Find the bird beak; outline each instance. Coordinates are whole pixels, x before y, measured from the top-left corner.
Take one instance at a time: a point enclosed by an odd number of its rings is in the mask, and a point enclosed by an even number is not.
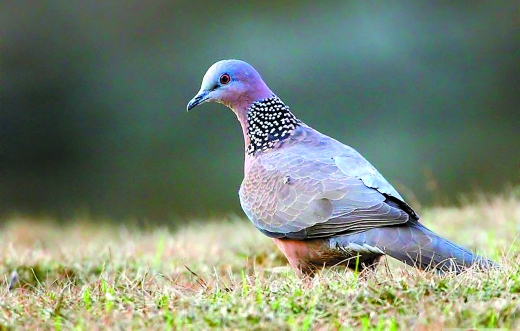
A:
[[[193,99],[188,103],[187,107],[187,111],[189,111],[196,106],[205,102],[208,100],[209,93],[206,91],[201,89]]]

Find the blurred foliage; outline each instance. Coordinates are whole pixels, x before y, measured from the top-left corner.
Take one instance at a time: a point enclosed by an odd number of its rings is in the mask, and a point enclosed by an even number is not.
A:
[[[361,151],[406,197],[427,203],[448,201],[461,193],[477,190],[500,191],[504,185],[518,183],[520,172],[520,40],[517,1],[440,1],[436,2],[304,1],[267,2],[163,1],[28,0],[0,3],[1,132],[1,206],[3,216],[15,212],[66,216],[80,212],[117,218],[128,217],[167,220],[173,215],[219,213],[239,210],[237,192],[242,177],[243,145],[240,128],[230,111],[218,105],[205,105],[187,115],[185,105],[196,92],[207,67],[223,58],[240,58],[253,64],[271,87],[303,121]]]

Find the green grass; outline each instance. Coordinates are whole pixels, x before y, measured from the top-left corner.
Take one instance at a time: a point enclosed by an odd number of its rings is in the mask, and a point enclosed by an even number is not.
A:
[[[203,330],[213,328],[231,329],[310,330],[439,330],[443,328],[520,328],[520,252],[517,238],[520,226],[520,197],[514,193],[496,197],[483,197],[457,208],[434,208],[421,211],[423,222],[445,236],[501,263],[503,268],[485,273],[469,271],[458,276],[433,274],[416,270],[389,259],[374,273],[361,275],[339,268],[325,270],[310,283],[298,279],[271,241],[242,218],[193,221],[175,231],[164,228],[141,230],[134,227],[117,226],[110,222],[75,220],[63,225],[57,225],[51,221],[13,218],[0,229],[0,274],[3,278],[0,286],[0,330],[23,329],[87,330],[112,329]]]

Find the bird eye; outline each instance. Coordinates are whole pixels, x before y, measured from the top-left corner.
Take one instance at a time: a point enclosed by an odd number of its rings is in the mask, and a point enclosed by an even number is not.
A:
[[[224,85],[228,84],[231,80],[230,76],[229,75],[229,74],[224,73],[226,74],[222,74],[219,79],[220,84]]]

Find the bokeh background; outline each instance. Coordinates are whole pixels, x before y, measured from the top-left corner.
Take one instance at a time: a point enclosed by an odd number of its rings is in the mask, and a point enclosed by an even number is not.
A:
[[[186,104],[198,90],[203,75],[210,65],[220,59],[237,58],[252,63],[271,87],[304,122],[360,150],[406,197],[424,204],[451,203],[461,194],[473,192],[500,192],[507,186],[519,184],[520,169],[520,42],[518,1],[291,1],[277,2],[255,1],[206,1],[64,0],[44,1],[1,1],[0,6],[0,122],[1,182],[0,215],[4,218],[16,213],[64,218],[80,213],[117,219],[134,218],[166,222],[178,215],[216,215],[240,211],[237,192],[242,179],[243,145],[240,128],[232,112],[217,104],[207,104],[186,114]]]

